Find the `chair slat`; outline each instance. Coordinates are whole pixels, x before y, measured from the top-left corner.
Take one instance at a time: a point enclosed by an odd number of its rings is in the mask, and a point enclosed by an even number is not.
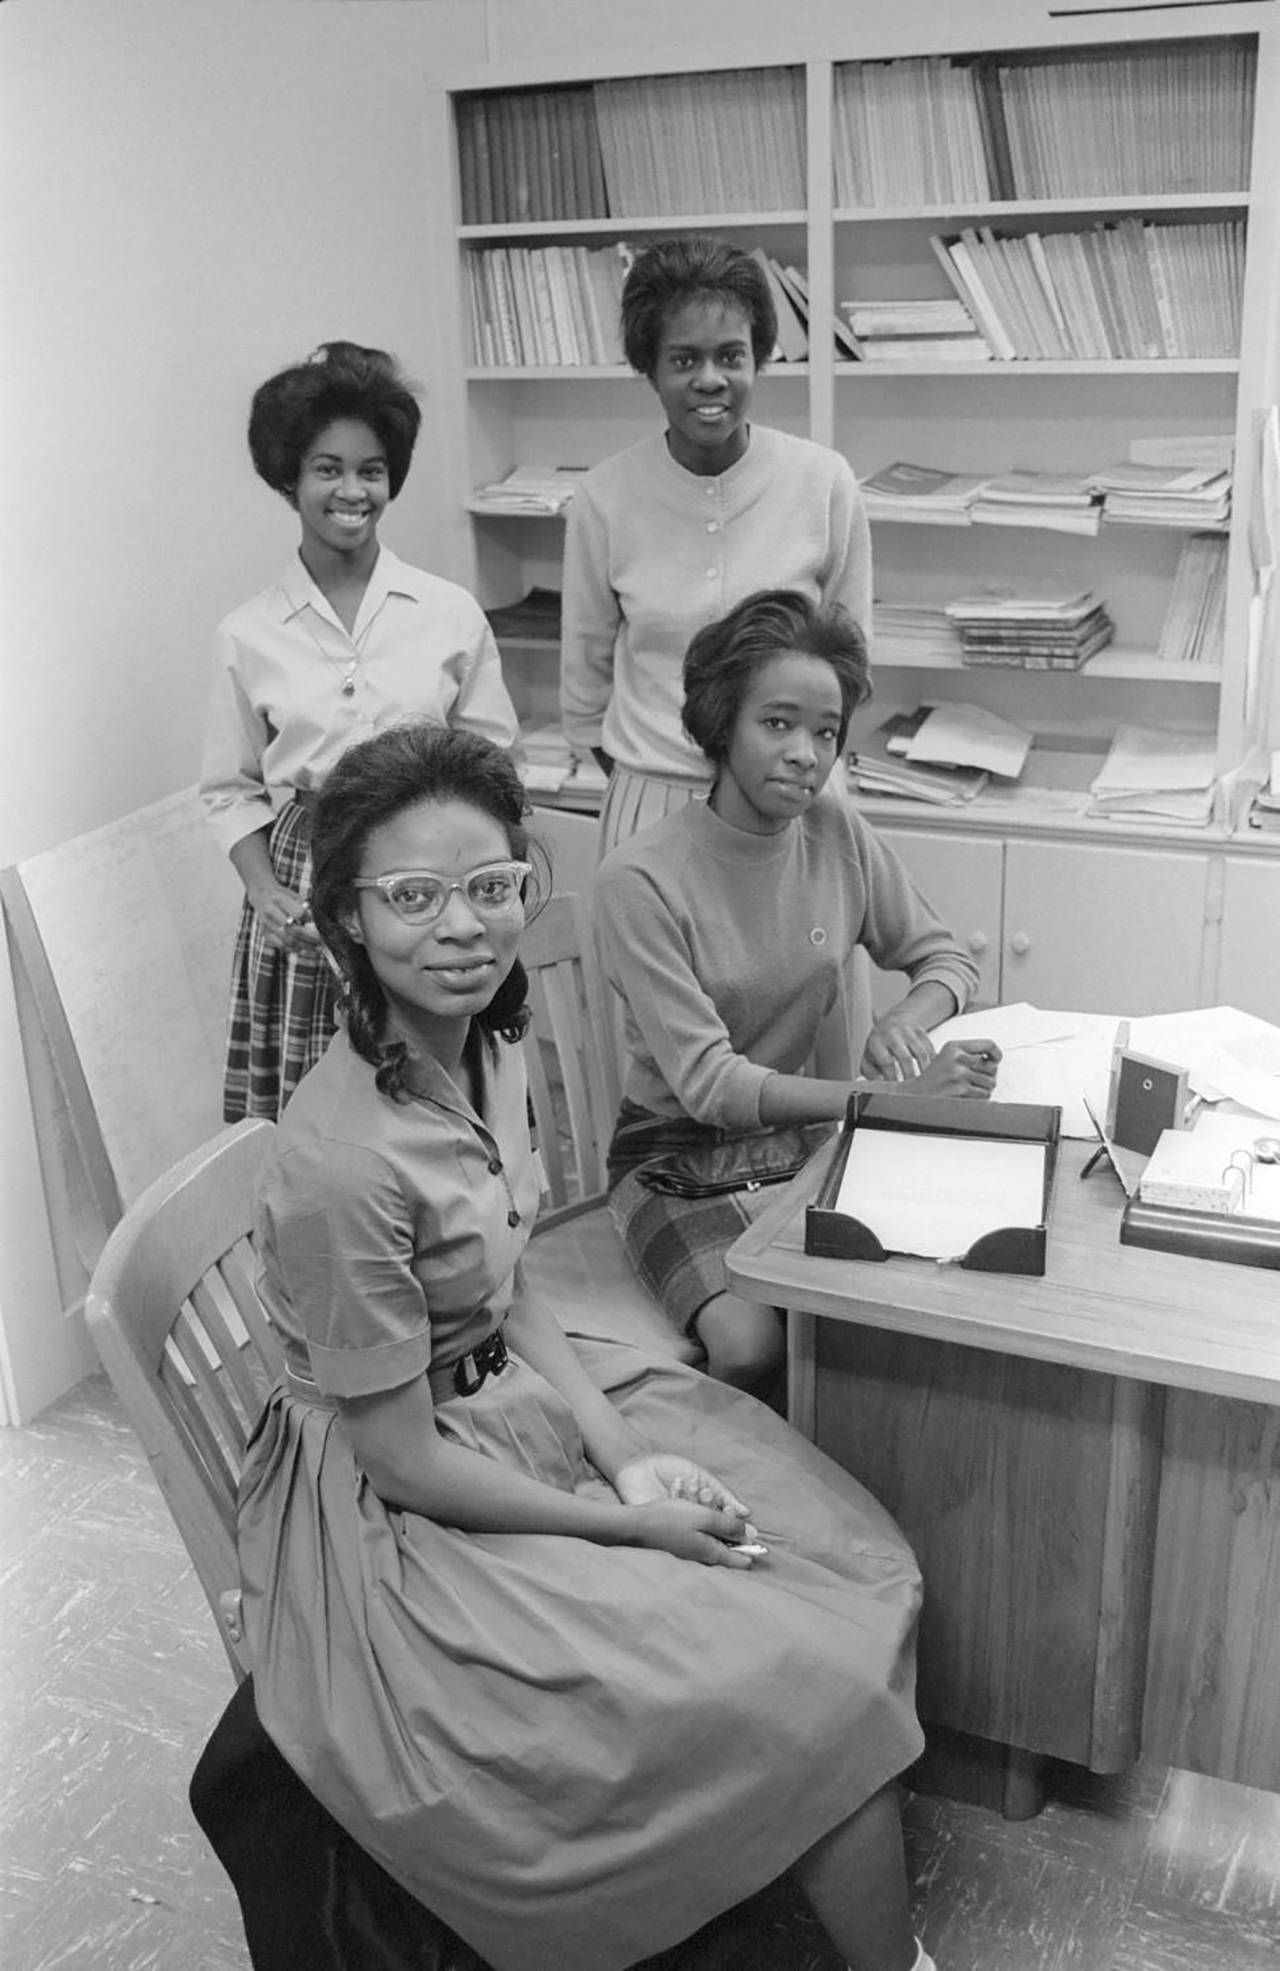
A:
[[[159,1374],[158,1381],[187,1459],[190,1476],[194,1476],[209,1500],[213,1503],[234,1537],[234,1491],[237,1475],[225,1447],[211,1426],[201,1406],[201,1393],[187,1370],[186,1360],[176,1355],[166,1357]],[[182,1373],[176,1366],[182,1360]]]
[[[524,1037],[523,1050],[539,1149],[543,1162],[553,1207],[561,1207],[569,1201],[569,1189],[559,1137],[556,1110],[537,1035],[532,1030]]]
[[[220,1361],[213,1361],[204,1327],[185,1306],[175,1321],[169,1345],[171,1352],[179,1358],[201,1397],[207,1421],[234,1454],[234,1461],[228,1461],[228,1467],[234,1474],[248,1434],[244,1411],[235,1405]],[[251,1390],[249,1404],[244,1407],[253,1418],[257,1413],[256,1400]]]
[[[268,1382],[274,1381],[283,1371],[283,1353],[277,1336],[265,1314],[255,1285],[255,1265],[251,1241],[246,1237],[238,1240],[219,1264],[219,1271],[261,1364]]]
[[[260,1405],[260,1391],[254,1381],[240,1344],[234,1338],[226,1321],[220,1304],[221,1276],[216,1268],[193,1287],[190,1303],[216,1358],[220,1372],[229,1380],[246,1415],[254,1418]]]

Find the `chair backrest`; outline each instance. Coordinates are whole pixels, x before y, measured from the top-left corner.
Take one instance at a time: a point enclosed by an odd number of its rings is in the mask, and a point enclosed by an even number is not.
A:
[[[524,1044],[538,1146],[546,1171],[550,1202],[540,1216],[536,1230],[542,1231],[601,1202],[606,1189],[606,1153],[619,1108],[618,1084],[605,1016],[602,985],[595,962],[588,920],[579,897],[554,894],[522,936],[521,955],[529,976],[533,1022]]]
[[[240,1628],[235,1526],[236,1494],[246,1443],[268,1389],[283,1367],[282,1353],[255,1290],[251,1241],[257,1181],[274,1134],[274,1124],[257,1118],[225,1130],[146,1189],[113,1230],[94,1271],[86,1303],[86,1324],[143,1447],[201,1581],[237,1677],[250,1669]]]

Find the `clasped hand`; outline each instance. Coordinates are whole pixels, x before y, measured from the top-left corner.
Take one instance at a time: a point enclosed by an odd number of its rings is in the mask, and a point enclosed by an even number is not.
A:
[[[1000,1050],[994,1041],[978,1039],[949,1041],[936,1051],[926,1029],[892,1011],[875,1021],[867,1040],[862,1061],[863,1075],[895,1084],[896,1092],[921,1095],[989,1099],[995,1087]]]
[[[743,1568],[752,1566],[752,1556],[735,1551],[730,1542],[755,1540],[746,1505],[707,1469],[676,1453],[646,1453],[627,1461],[613,1476],[612,1485],[620,1500],[644,1516],[638,1543],[706,1564]]]

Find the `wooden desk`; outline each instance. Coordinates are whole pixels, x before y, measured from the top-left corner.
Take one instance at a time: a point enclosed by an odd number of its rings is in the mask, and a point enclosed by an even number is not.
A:
[[[906,1258],[875,1264],[812,1258],[803,1253],[804,1206],[815,1194],[831,1153],[825,1149],[734,1244],[727,1265],[735,1290],[788,1309],[792,1421],[859,1477],[896,1516],[920,1557],[927,1590],[920,1642],[919,1706],[925,1719],[1013,1747],[1111,1771],[1143,1756],[1254,1785],[1280,1789],[1280,1280],[1275,1273],[1119,1245],[1120,1193],[1110,1173],[1078,1181],[1087,1146],[1063,1143],[1050,1217],[1046,1277],[993,1276]]]

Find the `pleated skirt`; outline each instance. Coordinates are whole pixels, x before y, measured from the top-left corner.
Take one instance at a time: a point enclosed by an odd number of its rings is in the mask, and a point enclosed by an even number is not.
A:
[[[246,899],[242,909],[233,958],[223,1110],[225,1122],[232,1123],[250,1115],[277,1119],[294,1088],[324,1052],[335,1032],[337,995],[333,973],[319,949],[284,951],[267,943],[256,913]],[[307,815],[301,803],[294,801],[278,815],[269,839],[269,855],[278,881],[305,902],[310,894],[311,866]]]

